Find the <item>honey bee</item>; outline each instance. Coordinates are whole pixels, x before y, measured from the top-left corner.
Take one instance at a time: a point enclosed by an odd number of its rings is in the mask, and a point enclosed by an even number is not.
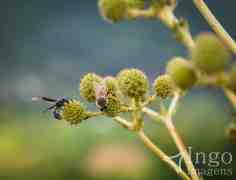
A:
[[[64,97],[56,99],[51,98],[42,96],[36,96],[38,97],[34,97],[33,96],[32,101],[37,101],[42,100],[48,102],[48,103],[52,103],[53,104],[46,109],[47,110],[49,111],[52,110],[53,117],[58,120],[61,120],[62,118],[60,114],[60,110],[64,105],[64,104],[69,102],[69,99],[68,99]]]
[[[104,111],[106,108],[108,101],[108,94],[106,86],[104,80],[103,82],[95,84],[95,89],[96,103],[97,107],[102,111]]]

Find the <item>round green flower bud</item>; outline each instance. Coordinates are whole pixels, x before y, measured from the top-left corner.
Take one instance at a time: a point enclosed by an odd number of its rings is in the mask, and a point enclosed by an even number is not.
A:
[[[101,14],[103,17],[103,18],[109,22],[114,23],[122,20],[126,18],[127,12],[128,7],[127,4],[126,0],[99,0],[98,2],[98,6]]]
[[[184,59],[180,57],[176,57],[169,61],[166,69],[167,73],[171,76],[177,86],[184,90],[192,87],[195,83],[197,79],[197,76],[191,63]]]
[[[108,76],[104,78],[104,80],[106,88],[108,94],[111,94],[116,95],[116,94],[118,90],[118,84],[117,80],[113,77],[112,76]]]
[[[235,92],[236,92],[236,64],[235,64],[230,71],[228,75],[226,86],[228,88]]]
[[[111,95],[112,96],[108,96],[106,107],[104,110],[104,111],[108,117],[109,116],[112,117],[117,116],[121,109],[121,103],[118,97]]]
[[[78,124],[84,120],[88,118],[88,116],[85,110],[82,106],[79,101],[74,100],[70,100],[69,102],[64,104],[62,111],[61,109],[61,114],[62,118],[71,124]]]
[[[125,69],[120,72],[117,77],[118,83],[120,89],[123,94],[132,98],[142,98],[148,90],[149,86],[149,83],[146,75],[141,71],[137,69]]]
[[[153,85],[157,96],[158,96],[164,99],[165,98],[170,97],[168,96],[172,96],[175,89],[175,84],[173,80],[170,75],[160,75],[162,76],[158,76],[154,82],[154,84]]]
[[[88,73],[88,74],[84,76],[81,80],[80,85],[80,93],[81,97],[85,98],[87,101],[91,102],[95,101],[96,97],[95,92],[95,86],[96,84],[101,82],[102,80],[102,78],[94,73]]]
[[[195,47],[192,51],[192,57],[191,57],[193,62],[198,68],[204,72],[208,73],[214,73],[223,71],[225,68],[229,63],[230,58],[230,54],[229,52],[224,45],[215,35],[208,33],[203,33],[196,38],[196,43]]]
[[[145,5],[145,0],[125,0],[127,1],[127,5],[129,8],[140,9],[144,9]]]

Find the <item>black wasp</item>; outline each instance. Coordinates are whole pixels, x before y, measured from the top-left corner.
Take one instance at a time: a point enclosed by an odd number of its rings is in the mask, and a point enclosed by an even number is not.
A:
[[[53,104],[46,109],[49,110],[53,110],[52,113],[55,119],[60,120],[61,120],[62,116],[61,118],[60,112],[59,112],[62,107],[63,107],[65,103],[69,103],[69,99],[68,99],[64,97],[56,99],[51,98],[42,96],[37,96],[39,97],[33,97],[32,100],[35,101],[41,100],[45,101],[49,103],[51,103]]]

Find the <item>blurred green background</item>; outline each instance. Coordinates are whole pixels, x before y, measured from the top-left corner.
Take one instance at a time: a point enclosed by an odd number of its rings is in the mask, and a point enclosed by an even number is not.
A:
[[[1,86],[0,101],[0,180],[6,180],[25,179],[23,180],[40,179],[48,180],[81,179],[85,180],[110,179],[128,180],[178,179],[174,172],[144,147],[137,137],[106,118],[94,119],[84,123],[77,127],[72,127],[64,123],[53,120],[50,114],[41,112],[46,108],[45,104],[31,102],[31,96],[42,95],[52,97],[66,96],[75,98],[79,98],[78,85],[80,79],[84,74],[92,71],[102,75],[114,75],[123,68],[132,67],[139,68],[146,72],[152,82],[157,75],[163,73],[167,60],[174,56],[189,56],[184,47],[176,42],[173,36],[167,28],[158,22],[141,20],[129,22],[124,22],[113,25],[104,22],[98,13],[96,1],[74,0],[1,0],[0,13],[0,82]],[[233,161],[228,165],[224,165],[219,156],[218,160],[222,164],[217,168],[233,170],[231,175],[214,175],[208,174],[204,179],[223,179],[232,180],[236,178],[235,170],[236,144],[228,139],[225,134],[225,129],[232,120],[233,116],[233,110],[220,89],[193,89],[181,102],[174,122],[187,144],[192,147],[192,152],[218,152],[222,153],[228,152],[232,153]],[[206,1],[232,36],[236,39],[235,8],[236,4],[235,0],[223,1],[210,1]],[[186,17],[190,22],[192,34],[196,35],[201,31],[210,31],[209,27],[197,11],[190,0],[179,0],[179,5],[176,11],[176,15]],[[177,151],[164,127],[153,123],[147,118],[145,131],[163,149],[169,154],[176,155]],[[209,169],[207,164],[197,164],[199,168]]]

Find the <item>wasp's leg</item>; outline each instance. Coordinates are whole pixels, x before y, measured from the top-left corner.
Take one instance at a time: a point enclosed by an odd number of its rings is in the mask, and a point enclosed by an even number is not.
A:
[[[55,119],[60,120],[62,119],[61,115],[58,111],[54,110],[56,111],[53,111],[53,115]]]

